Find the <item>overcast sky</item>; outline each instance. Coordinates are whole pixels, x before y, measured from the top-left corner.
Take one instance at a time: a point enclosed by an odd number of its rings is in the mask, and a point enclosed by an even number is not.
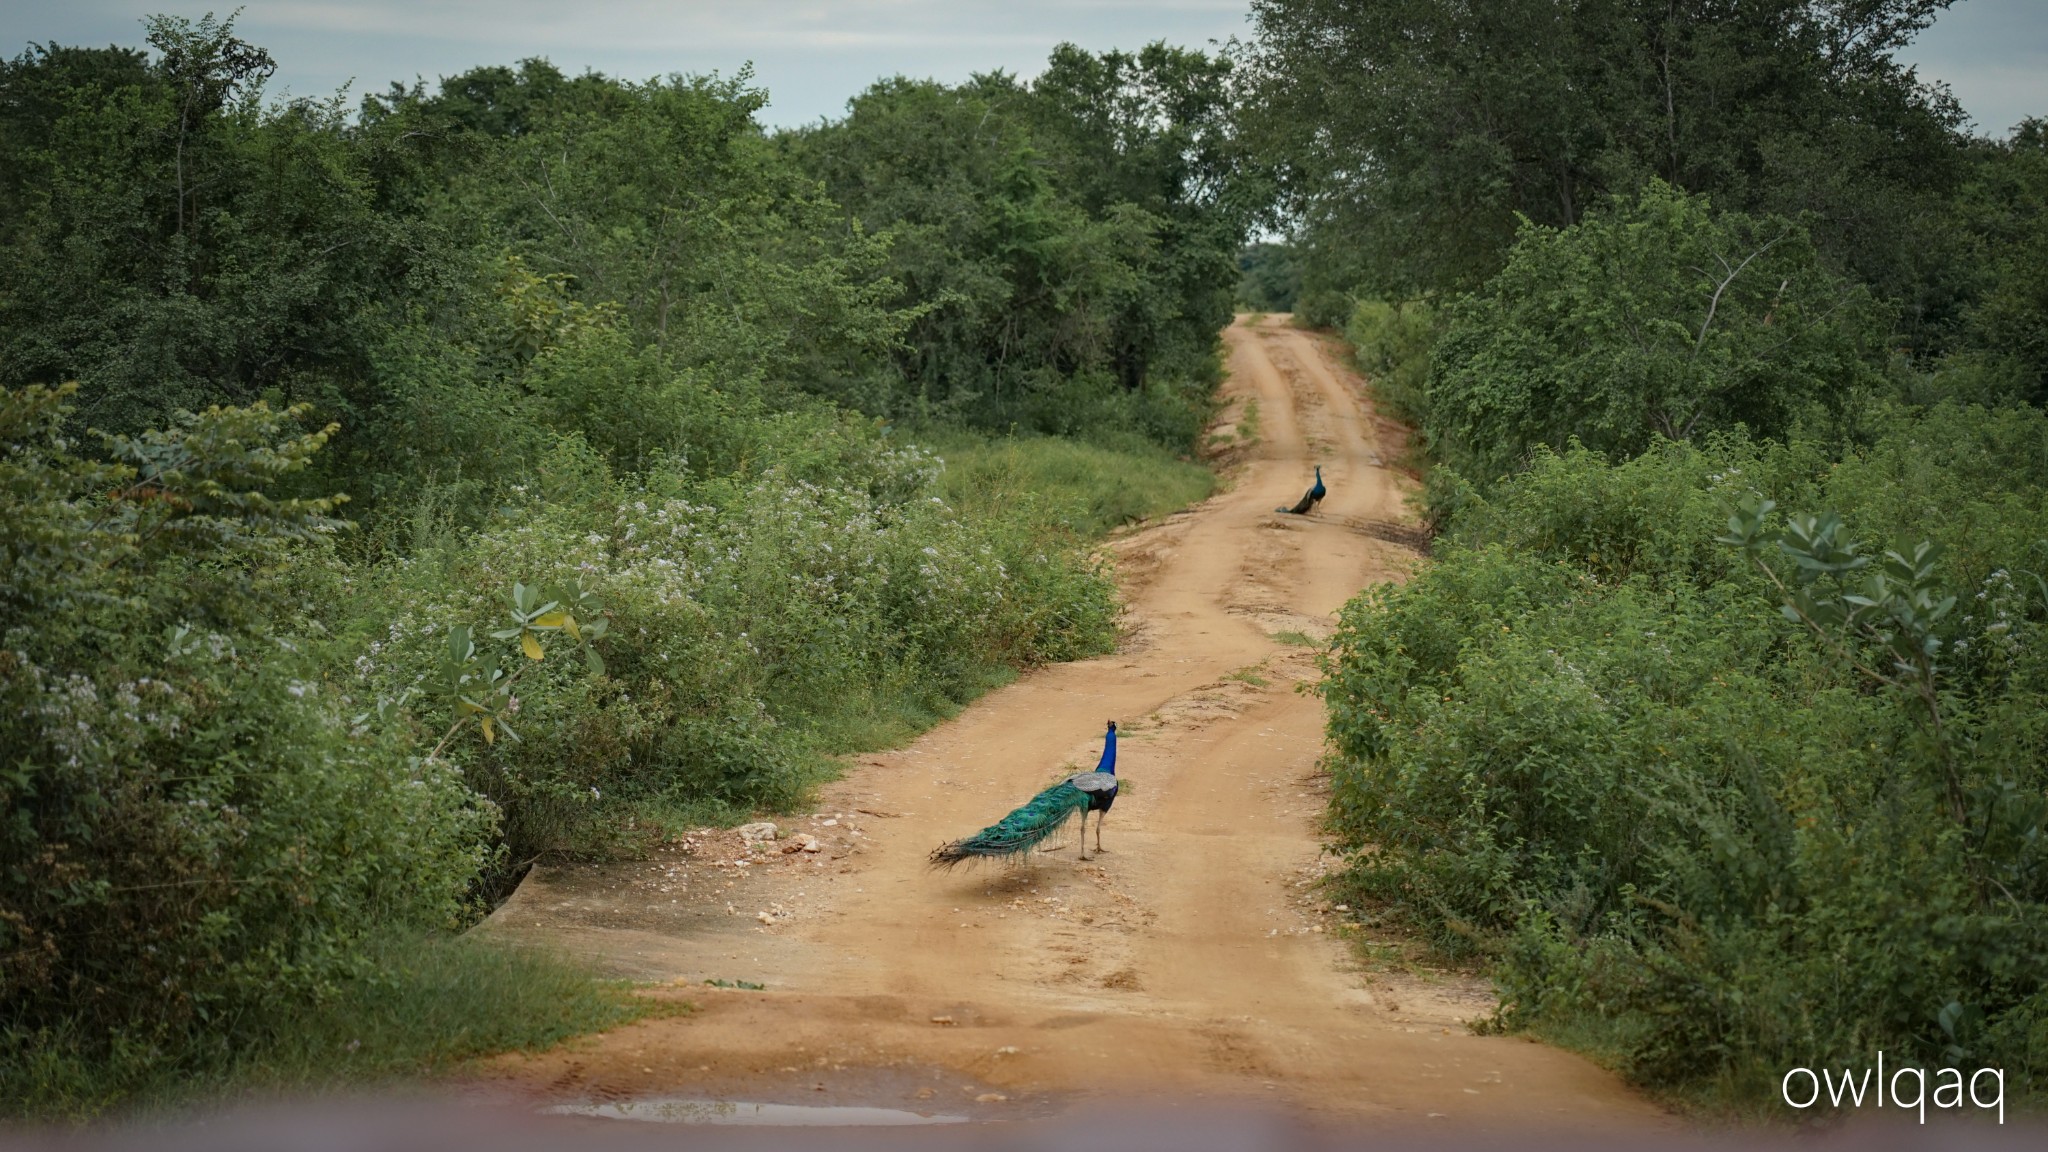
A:
[[[273,93],[322,96],[353,80],[353,92],[382,91],[391,80],[434,79],[479,65],[544,55],[568,72],[590,68],[636,80],[675,71],[732,73],[748,61],[773,98],[766,119],[786,126],[839,114],[850,96],[880,76],[900,73],[952,81],[997,68],[1032,76],[1055,44],[1068,39],[1090,49],[1133,48],[1157,39],[1194,47],[1248,32],[1246,0],[594,0],[246,0],[237,28],[243,37],[270,50],[280,65]],[[1924,76],[1949,83],[1982,132],[2001,136],[2026,114],[2048,114],[2048,0],[1961,0],[1908,54]],[[0,0],[0,50],[12,57],[31,41],[81,45],[141,45],[140,17],[156,10],[199,16],[209,7],[176,0]],[[237,5],[221,0],[210,7],[224,15]]]

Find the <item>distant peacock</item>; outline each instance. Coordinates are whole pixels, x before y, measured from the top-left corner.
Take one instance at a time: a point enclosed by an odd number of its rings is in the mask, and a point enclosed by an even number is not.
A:
[[[1097,853],[1101,852],[1101,826],[1117,795],[1116,758],[1117,726],[1112,720],[1107,726],[1103,753],[1095,771],[1078,774],[1043,791],[995,824],[972,836],[946,844],[933,852],[929,860],[934,868],[949,868],[971,859],[1014,857],[1028,852],[1058,831],[1077,812],[1081,814],[1081,860],[1086,860],[1087,812],[1100,812],[1096,824]]]
[[[1279,507],[1274,510],[1279,513],[1300,515],[1309,513],[1328,494],[1321,475],[1320,466],[1316,466],[1315,481],[1313,485],[1293,507]]]

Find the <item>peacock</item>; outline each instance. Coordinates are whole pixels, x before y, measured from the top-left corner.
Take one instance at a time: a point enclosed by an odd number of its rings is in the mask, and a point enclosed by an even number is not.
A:
[[[1275,511],[1284,514],[1308,514],[1326,496],[1327,492],[1318,464],[1315,471],[1315,481],[1313,485],[1293,507],[1277,507]]]
[[[1101,758],[1095,771],[1080,773],[1046,789],[993,825],[967,838],[947,843],[930,854],[933,868],[950,868],[970,859],[1015,857],[1026,853],[1056,833],[1077,812],[1081,814],[1081,860],[1089,859],[1086,853],[1087,812],[1097,812],[1096,839],[1098,853],[1104,851],[1101,844],[1102,823],[1115,800],[1119,785],[1116,772],[1117,724],[1108,721]]]

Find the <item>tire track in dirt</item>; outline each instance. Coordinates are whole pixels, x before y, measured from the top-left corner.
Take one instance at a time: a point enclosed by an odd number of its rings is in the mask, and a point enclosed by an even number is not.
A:
[[[1226,330],[1231,407],[1257,399],[1263,439],[1244,450],[1228,492],[1113,543],[1131,622],[1116,654],[1028,673],[902,749],[863,757],[822,795],[816,815],[782,822],[819,838],[821,851],[785,853],[714,833],[646,862],[538,870],[480,931],[561,949],[641,980],[670,981],[692,1014],[640,1023],[554,1052],[499,1061],[490,1077],[545,1099],[687,1094],[807,1103],[845,1102],[1005,1117],[1059,1108],[1101,1090],[1253,1097],[1332,1118],[1509,1131],[1664,1128],[1672,1121],[1584,1059],[1522,1040],[1471,1035],[1461,1025],[1492,1007],[1485,989],[1469,978],[1362,971],[1319,903],[1322,705],[1294,689],[1317,675],[1311,654],[1273,639],[1282,630],[1327,637],[1339,607],[1367,583],[1405,577],[1416,554],[1355,526],[1400,518],[1405,493],[1357,379],[1320,339],[1270,317]],[[930,875],[924,855],[938,843],[988,824],[1063,772],[1092,764],[1103,720],[1120,720],[1124,787],[1103,840],[1110,852],[1083,865],[1068,843],[1015,868]],[[1330,492],[1317,516],[1281,517],[1321,463]],[[705,979],[764,983],[764,992],[704,987]]]

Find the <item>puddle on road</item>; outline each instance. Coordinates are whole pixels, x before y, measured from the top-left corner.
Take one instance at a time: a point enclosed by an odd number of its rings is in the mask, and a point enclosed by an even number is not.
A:
[[[660,1123],[807,1127],[896,1126],[966,1123],[970,1117],[865,1106],[813,1106],[671,1097],[661,1097],[617,1102],[560,1104],[542,1109],[547,1114]]]

